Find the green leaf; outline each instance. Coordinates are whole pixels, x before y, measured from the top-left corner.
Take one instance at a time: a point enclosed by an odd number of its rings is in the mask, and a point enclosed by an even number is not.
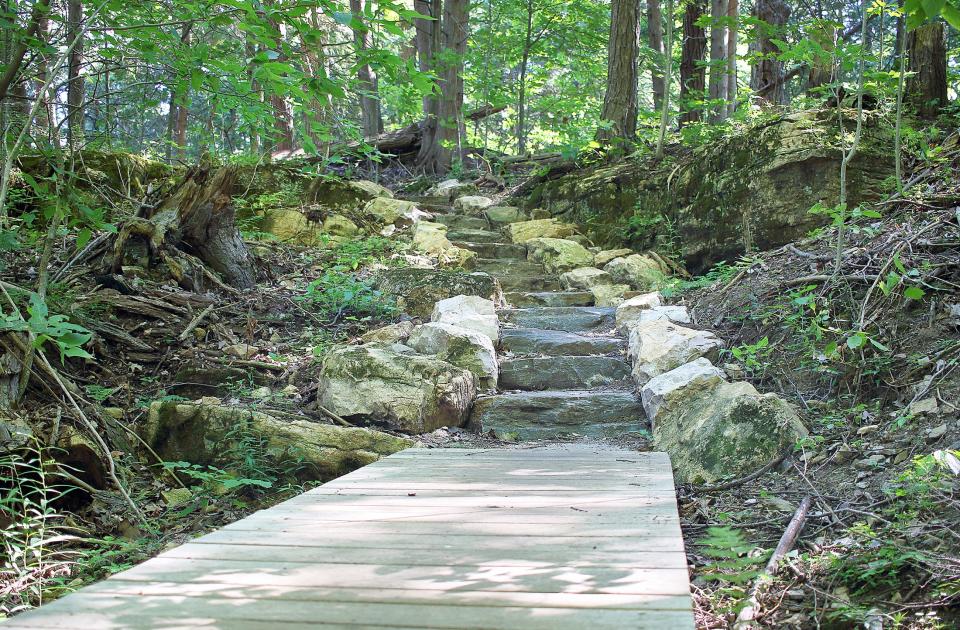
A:
[[[932,19],[940,15],[945,5],[945,0],[921,0],[921,5],[928,18]]]
[[[912,286],[904,289],[904,297],[910,300],[919,300],[923,298],[925,294],[923,290],[916,286]]]
[[[863,332],[859,332],[854,334],[847,338],[846,345],[852,350],[862,347],[866,341],[866,336]]]
[[[949,4],[945,4],[942,10],[942,17],[955,29],[960,30],[960,9]]]

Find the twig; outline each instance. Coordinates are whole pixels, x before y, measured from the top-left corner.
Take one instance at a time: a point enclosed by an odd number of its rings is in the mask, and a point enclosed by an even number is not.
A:
[[[205,317],[214,310],[215,304],[211,304],[205,309],[186,326],[182,333],[178,336],[178,340],[182,341],[186,339]]]
[[[321,405],[317,404],[317,408],[325,415],[342,426],[349,427],[355,426],[348,422],[340,416],[329,410]]]
[[[226,359],[205,354],[206,358],[212,361],[223,365],[249,367],[265,369],[278,372],[282,372],[287,369],[283,366],[262,361],[235,359]]]
[[[806,521],[807,515],[812,504],[812,497],[808,495],[801,502],[779,541],[765,568],[765,575],[759,578],[752,589],[751,596],[747,601],[746,605],[740,612],[734,625],[735,630],[748,630],[755,627],[753,623],[758,611],[758,597],[762,586],[775,576],[780,562],[793,547]]]
[[[754,472],[744,477],[724,483],[713,485],[694,486],[695,492],[711,492],[725,490],[740,486],[753,480],[759,477],[781,463],[787,455],[783,454],[773,460]]]

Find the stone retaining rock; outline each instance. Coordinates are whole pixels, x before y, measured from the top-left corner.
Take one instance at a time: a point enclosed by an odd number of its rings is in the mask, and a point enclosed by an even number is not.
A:
[[[652,426],[656,426],[656,419],[661,410],[668,411],[684,403],[698,391],[709,389],[726,379],[723,371],[712,364],[708,359],[702,357],[654,377],[641,388],[641,399],[646,415]]]
[[[510,241],[514,243],[524,243],[535,238],[564,238],[577,233],[574,225],[564,223],[556,219],[548,218],[517,222],[509,224],[503,229]]]
[[[448,179],[440,182],[426,191],[426,196],[433,197],[438,197],[450,201],[458,197],[477,193],[477,187],[473,183],[465,182],[460,182],[455,179]]]
[[[431,317],[431,321],[450,324],[478,332],[486,336],[495,344],[499,339],[499,322],[493,301],[476,296],[460,295],[436,302]]]
[[[241,439],[252,436],[258,440],[267,459],[279,469],[297,460],[304,463],[295,473],[299,479],[326,481],[411,446],[410,440],[370,429],[333,426],[305,420],[279,418],[246,408],[180,402],[158,401],[151,404],[146,421],[137,432],[165,461],[179,461],[229,468],[240,463],[229,459],[232,445]]]
[[[594,257],[592,253],[581,245],[571,240],[555,238],[535,238],[527,241],[527,259],[532,261],[541,263],[548,274],[557,274],[580,267],[591,265]]]
[[[516,222],[524,221],[528,219],[527,215],[522,212],[518,207],[510,206],[493,206],[488,208],[484,211],[484,215],[487,220],[492,226],[497,227]]]
[[[661,306],[661,297],[659,292],[640,294],[630,298],[617,305],[615,320],[618,328],[622,332],[626,332],[631,325],[638,320],[640,313],[647,311],[653,308]]]
[[[655,320],[631,326],[628,342],[628,355],[634,365],[632,375],[639,388],[655,377],[701,357],[715,359],[723,345],[722,341],[709,331],[703,331],[687,328],[665,320]]]
[[[612,285],[613,281],[608,273],[594,267],[581,267],[563,273],[560,277],[561,284],[567,289],[584,289],[589,290],[597,286],[604,285]]]
[[[416,327],[412,321],[404,321],[398,323],[392,324],[366,332],[361,337],[362,343],[379,343],[383,344],[404,343]]]
[[[737,477],[754,471],[768,463],[793,446],[797,440],[807,435],[807,431],[791,406],[774,394],[759,394],[753,386],[745,382],[729,383],[719,380],[712,388],[688,387],[678,393],[682,400],[676,400],[659,409],[653,429],[655,446],[670,454],[677,483],[711,483],[727,477]]]
[[[594,297],[594,304],[597,306],[617,306],[624,301],[624,294],[630,290],[630,286],[623,284],[613,284],[609,285],[598,285],[590,289]]]
[[[473,216],[482,214],[484,210],[494,205],[493,200],[485,196],[471,195],[457,197],[454,203],[454,208],[462,213]]]
[[[318,403],[345,419],[383,426],[409,433],[426,433],[445,426],[461,426],[466,422],[472,402],[476,394],[476,379],[471,372],[436,358],[418,355],[411,348],[396,344],[391,346],[368,344],[360,346],[344,346],[333,349],[325,357],[321,368],[317,393]]]
[[[670,270],[663,267],[657,260],[650,256],[639,254],[634,254],[612,260],[603,267],[616,283],[629,284],[637,290],[649,290],[658,288],[669,274]]]
[[[407,345],[423,354],[431,354],[455,366],[469,370],[477,377],[479,385],[484,388],[497,388],[499,365],[492,341],[487,335],[462,327],[440,322],[431,322],[417,328],[409,337]]]
[[[608,263],[617,258],[626,257],[634,253],[631,249],[625,248],[620,249],[608,250],[602,250],[595,255],[594,266],[602,268]]]
[[[493,276],[482,272],[468,273],[455,271],[423,268],[399,268],[383,270],[374,277],[374,285],[378,290],[396,297],[398,307],[412,316],[427,319],[431,316],[435,302],[458,295],[473,295],[489,299],[498,304],[504,302],[499,283]]]
[[[453,245],[447,237],[447,226],[442,224],[424,221],[420,221],[414,226],[412,242],[415,248],[437,258],[441,267],[456,267],[471,268],[478,256],[475,252]]]

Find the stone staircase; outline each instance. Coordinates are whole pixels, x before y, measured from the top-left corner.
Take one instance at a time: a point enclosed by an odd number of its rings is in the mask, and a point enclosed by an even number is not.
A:
[[[512,243],[483,216],[468,216],[449,207],[432,203],[433,221],[448,226],[447,237],[454,245],[477,253],[472,270],[487,272],[499,280],[508,306],[498,311],[502,331],[498,351],[500,374],[498,393],[478,397],[471,416],[471,426],[484,432],[492,430],[500,437],[525,439],[554,439],[578,435],[589,437],[618,437],[642,430],[645,416],[630,379],[630,367],[625,355],[625,344],[614,328],[614,307],[593,307],[594,296],[588,291],[562,291],[558,276],[547,273],[540,263],[528,261],[526,245]]]

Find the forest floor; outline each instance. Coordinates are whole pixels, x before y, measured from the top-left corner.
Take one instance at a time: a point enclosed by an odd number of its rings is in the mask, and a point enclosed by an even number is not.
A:
[[[775,546],[799,502],[808,495],[814,502],[802,537],[774,579],[760,582],[761,626],[778,628],[851,627],[949,628],[960,624],[957,603],[960,596],[960,488],[952,452],[960,449],[960,232],[957,149],[953,148],[933,167],[915,167],[910,195],[876,207],[882,217],[858,216],[848,224],[836,269],[837,229],[826,228],[807,239],[773,251],[756,253],[664,290],[670,301],[687,305],[697,325],[714,330],[728,343],[727,366],[764,391],[776,392],[797,405],[811,436],[763,474],[709,487],[682,486],[678,490],[700,628],[729,628],[755,581],[767,550]],[[211,397],[261,410],[302,414],[326,421],[314,404],[318,358],[330,344],[348,341],[390,317],[341,317],[302,299],[311,280],[336,265],[358,268],[396,264],[403,249],[383,238],[324,250],[255,239],[250,244],[265,274],[254,294],[218,293],[198,302],[171,284],[140,278],[120,287],[82,267],[72,268],[50,285],[49,307],[95,329],[106,311],[118,314],[110,323],[144,340],[150,348],[126,345],[121,335],[96,350],[97,362],[68,362],[62,369],[79,387],[77,396],[99,407],[120,424],[138,422],[151,401]],[[55,497],[62,532],[81,537],[63,561],[42,568],[48,597],[124,569],[162,550],[292,496],[309,486],[283,470],[267,468],[251,446],[248,470],[236,471],[268,482],[267,486],[248,485],[231,492],[200,490],[186,503],[170,500],[177,481],[158,464],[138,460],[135,443],[113,454],[150,526],[141,525],[106,493],[102,465],[79,450],[72,465],[94,487]],[[40,381],[51,397],[35,396],[22,414],[37,434],[51,436],[62,430],[52,382]],[[33,249],[3,251],[4,279],[11,286],[33,286],[37,278]],[[504,442],[458,429],[443,429],[419,438],[426,445],[497,447]],[[67,269],[70,249],[63,242],[54,250],[51,269]],[[245,344],[256,351],[231,358],[230,348]]]

